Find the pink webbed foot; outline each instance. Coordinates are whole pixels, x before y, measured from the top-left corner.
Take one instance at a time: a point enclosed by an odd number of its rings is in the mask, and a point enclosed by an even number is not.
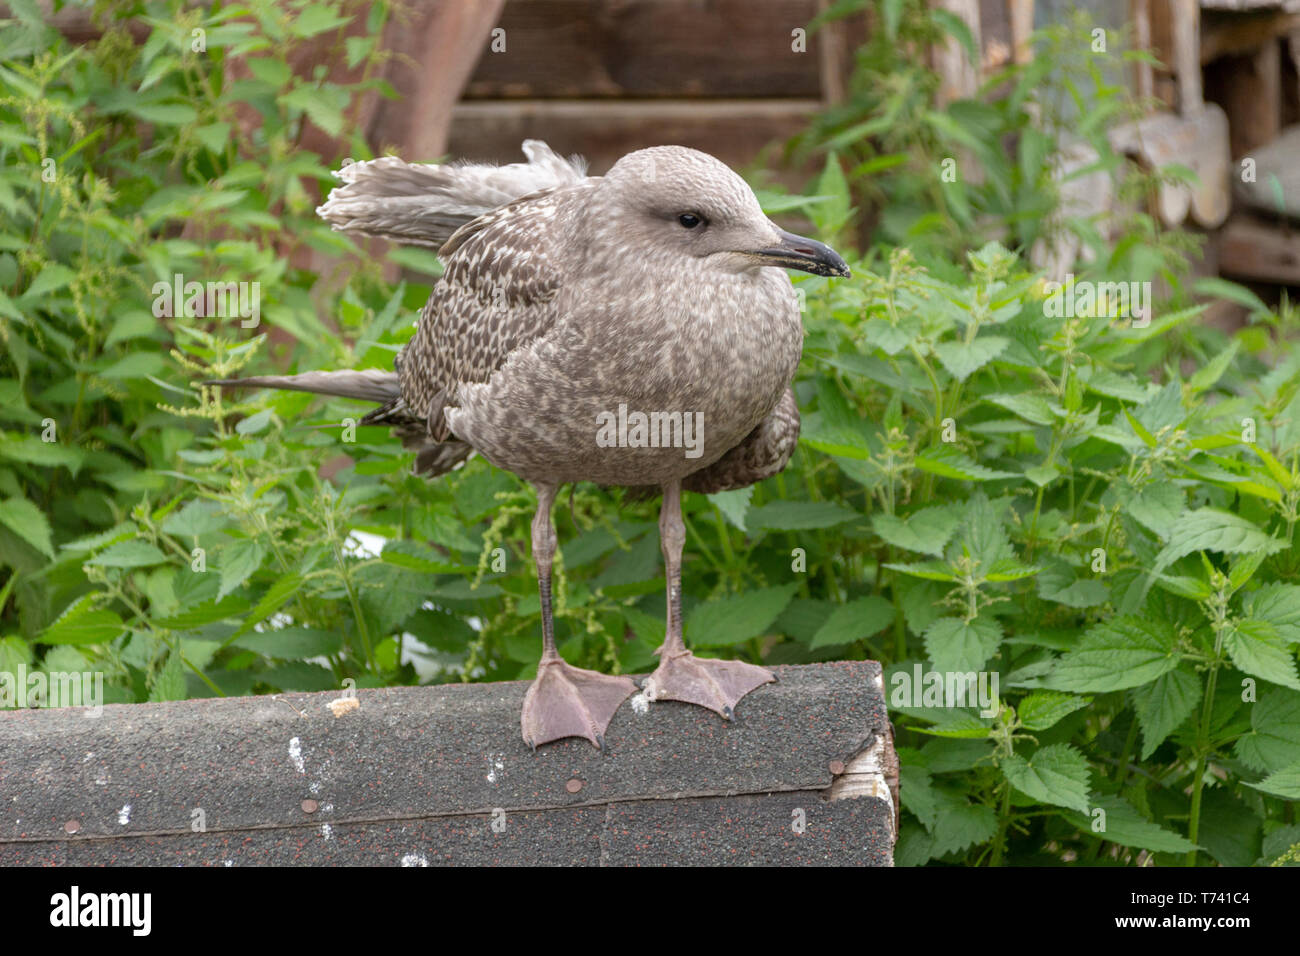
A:
[[[540,745],[567,737],[582,737],[604,750],[604,732],[621,703],[639,689],[628,677],[613,676],[574,667],[557,657],[540,663],[537,676],[525,695],[521,721],[523,740],[534,750]]]
[[[652,700],[677,700],[705,707],[718,713],[726,720],[733,719],[735,705],[749,692],[762,685],[776,680],[775,675],[763,668],[745,662],[697,658],[688,651],[681,651],[676,654],[662,659],[658,669],[646,680],[645,691]]]

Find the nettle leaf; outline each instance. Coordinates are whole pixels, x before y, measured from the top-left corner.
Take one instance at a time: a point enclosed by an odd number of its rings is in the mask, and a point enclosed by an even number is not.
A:
[[[962,802],[955,806],[945,806],[935,823],[931,853],[936,857],[964,850],[968,847],[988,842],[996,832],[997,819],[993,809],[985,805]]]
[[[1247,785],[1272,795],[1294,800],[1300,800],[1300,761],[1290,766],[1274,772],[1258,783],[1248,783]]]
[[[749,510],[747,524],[754,530],[763,529],[783,531],[819,529],[832,527],[859,519],[861,515],[856,511],[831,502],[798,501],[780,500]]]
[[[1053,424],[1054,416],[1051,405],[1046,398],[1036,393],[1028,392],[1019,394],[996,394],[984,396],[983,400],[993,403],[1034,424],[1045,426]]]
[[[1058,559],[1049,562],[1038,576],[1036,583],[1038,595],[1046,600],[1080,609],[1098,606],[1109,600],[1110,592],[1107,584],[1095,578],[1079,578],[1067,563]]]
[[[1252,730],[1238,738],[1235,747],[1236,755],[1250,768],[1259,771],[1277,771],[1300,761],[1300,691],[1267,687],[1261,690],[1258,701],[1250,709]]]
[[[976,339],[968,344],[964,342],[942,342],[935,346],[934,351],[940,362],[948,372],[960,381],[965,381],[973,373],[1000,355],[1010,343],[1009,339],[999,336],[985,336]]]
[[[1107,795],[1096,798],[1087,815],[1069,813],[1061,815],[1076,825],[1080,831],[1100,837],[1106,841],[1125,846],[1161,853],[1185,853],[1198,848],[1184,837],[1144,818],[1129,802],[1118,796]],[[1091,810],[1098,808],[1105,810],[1104,827],[1100,831],[1093,828],[1100,818],[1094,817]]]
[[[220,587],[217,596],[219,600],[239,588],[260,566],[268,550],[258,539],[237,539],[223,548],[220,557]]]
[[[50,527],[45,515],[33,502],[21,497],[12,497],[0,503],[0,522],[37,550],[51,558],[55,557]]]
[[[1275,583],[1266,585],[1246,595],[1244,602],[1245,609],[1250,617],[1265,621],[1272,625],[1280,639],[1288,644],[1300,641],[1300,586]]]
[[[1003,636],[1001,625],[994,619],[977,617],[969,621],[952,617],[945,617],[934,621],[926,630],[924,640],[928,657],[937,670],[948,672],[962,672],[979,671],[997,651]]]
[[[414,541],[404,540],[386,540],[380,558],[384,563],[393,565],[403,569],[432,574],[467,573],[473,569],[466,566],[448,562],[443,555],[431,548]]]
[[[169,654],[166,662],[157,674],[149,694],[149,702],[157,702],[183,700],[187,698],[186,677],[187,669],[179,651],[172,650]]]
[[[1232,513],[1212,508],[1203,508],[1181,515],[1169,533],[1168,544],[1157,556],[1154,569],[1157,574],[1179,559],[1194,552],[1204,550],[1226,553],[1240,553],[1262,551],[1270,555],[1286,547],[1286,542],[1274,538],[1246,519]]]
[[[240,629],[240,633],[250,632],[254,626],[267,618],[290,600],[302,584],[303,576],[295,571],[281,577],[265,593],[254,607],[249,610]],[[239,598],[227,597],[223,604]],[[240,602],[246,606],[246,602]]]
[[[269,423],[273,413],[272,409],[268,408],[251,415],[237,423],[235,427],[237,433],[242,436],[254,435],[264,430]]]
[[[249,609],[249,602],[240,596],[231,594],[220,600],[208,600],[177,614],[155,620],[157,626],[172,630],[191,630],[214,622],[241,615]]]
[[[895,614],[893,606],[890,602],[878,596],[873,595],[854,600],[836,608],[812,638],[809,647],[814,649],[826,646],[843,645],[872,636],[892,624]]]
[[[755,488],[751,485],[743,488],[720,492],[709,495],[709,500],[715,504],[728,522],[742,532],[746,531],[746,520]]]
[[[938,818],[939,812],[940,797],[933,787],[931,774],[925,768],[912,763],[901,762],[899,769],[900,774],[899,797],[903,807],[916,816],[928,830],[932,830]]]
[[[161,526],[165,533],[179,537],[199,537],[225,527],[231,522],[219,503],[203,499],[196,499],[188,502],[180,509],[168,515]]]
[[[999,583],[1015,581],[1034,576],[1040,573],[1040,568],[1023,564],[1011,558],[1003,558],[992,562],[989,567],[981,572],[982,579],[991,582]]]
[[[118,615],[108,610],[94,610],[91,606],[92,595],[85,595],[71,605],[48,627],[36,639],[36,643],[62,645],[78,645],[104,643],[116,639],[125,629],[125,624]]]
[[[1028,760],[1016,753],[1001,762],[1001,769],[1008,782],[1019,791],[1035,800],[1076,810],[1086,814],[1088,810],[1089,766],[1083,754],[1068,744],[1060,743],[1042,747]]]
[[[954,582],[959,580],[958,576],[944,562],[933,561],[917,563],[894,563],[886,564],[885,567],[911,576],[933,581]]]
[[[1163,540],[1167,540],[1184,507],[1184,493],[1179,487],[1167,482],[1154,482],[1143,487],[1139,493],[1133,496],[1125,506],[1125,510],[1136,520]]]
[[[1048,688],[1076,692],[1108,692],[1143,685],[1177,667],[1180,659],[1175,650],[1176,634],[1170,622],[1123,616],[1096,625],[1086,633],[1078,648],[1065,654],[1043,684]]]
[[[691,644],[700,647],[727,646],[737,644],[765,633],[790,601],[799,585],[791,583],[780,587],[751,591],[741,595],[697,606],[686,619],[685,626]]]
[[[979,464],[952,445],[942,445],[933,447],[917,455],[914,461],[915,466],[920,470],[943,477],[964,480],[986,481],[1018,477],[1016,473],[991,469]]]
[[[919,331],[919,327],[910,327],[896,326],[882,318],[873,318],[867,320],[862,326],[863,343],[869,348],[878,347],[891,356],[899,354],[911,343]]]
[[[43,467],[66,467],[75,478],[83,464],[85,455],[81,449],[67,446],[57,442],[46,442],[33,436],[22,436],[0,432],[0,458]]]
[[[961,520],[962,514],[959,506],[941,505],[922,509],[906,517],[882,514],[874,516],[872,524],[876,534],[886,542],[897,547],[941,558],[945,547]]]
[[[168,557],[155,546],[147,542],[137,540],[123,542],[113,545],[86,562],[88,565],[123,568],[129,568],[150,566],[165,562]]]
[[[1055,691],[1035,691],[1022,700],[1015,710],[1023,726],[1030,730],[1039,731],[1048,729],[1070,714],[1090,704],[1093,699]]]
[[[1270,622],[1254,618],[1248,618],[1240,621],[1224,634],[1224,647],[1235,665],[1244,672],[1278,684],[1300,690],[1300,679],[1297,675],[1295,656]]]
[[[946,714],[931,727],[913,727],[916,732],[931,736],[950,739],[983,740],[989,737],[991,729],[991,722],[967,711],[957,710]]]
[[[231,643],[236,646],[263,654],[269,657],[284,659],[303,659],[339,653],[343,645],[342,635],[336,632],[300,627],[291,627],[282,629],[243,634],[234,638]]]
[[[1132,691],[1136,714],[1143,737],[1142,759],[1146,760],[1168,736],[1188,719],[1202,699],[1202,682],[1199,675],[1182,666],[1161,675],[1153,681],[1134,688]]]

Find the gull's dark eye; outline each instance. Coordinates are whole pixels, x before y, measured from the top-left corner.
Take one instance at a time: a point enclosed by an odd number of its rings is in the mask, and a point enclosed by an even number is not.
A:
[[[678,216],[678,221],[680,225],[688,229],[693,229],[700,225],[704,222],[703,218],[693,213],[684,213]]]

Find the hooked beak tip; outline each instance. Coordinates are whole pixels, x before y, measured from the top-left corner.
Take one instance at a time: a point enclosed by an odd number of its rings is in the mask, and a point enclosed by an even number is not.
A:
[[[795,269],[824,277],[851,278],[851,271],[842,257],[828,246],[818,241],[777,229],[778,243],[774,246],[758,250],[753,254],[763,260],[762,264]]]

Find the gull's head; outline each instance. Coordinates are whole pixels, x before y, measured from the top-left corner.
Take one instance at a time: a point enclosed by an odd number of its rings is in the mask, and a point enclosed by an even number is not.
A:
[[[844,260],[826,244],[781,230],[764,214],[754,194],[744,180],[719,160],[705,153],[680,146],[658,146],[627,154],[612,167],[601,182],[603,226],[612,239],[644,254],[697,259],[738,271],[763,267],[786,267],[822,276],[847,277],[851,274]]]

